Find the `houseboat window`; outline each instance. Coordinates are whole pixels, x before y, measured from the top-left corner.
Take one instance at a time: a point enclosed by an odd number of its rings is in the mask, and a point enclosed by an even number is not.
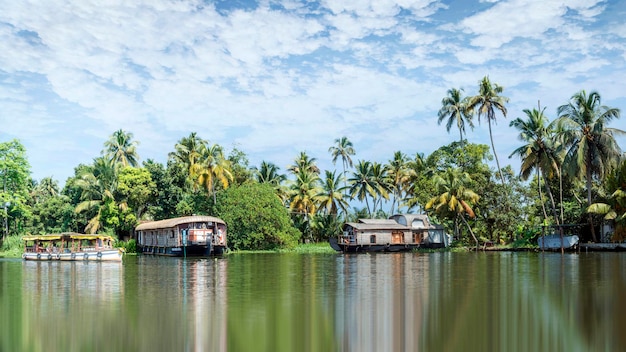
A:
[[[371,235],[370,238],[370,243],[376,243],[376,235]]]
[[[170,237],[170,238],[174,238],[174,230],[171,230]]]

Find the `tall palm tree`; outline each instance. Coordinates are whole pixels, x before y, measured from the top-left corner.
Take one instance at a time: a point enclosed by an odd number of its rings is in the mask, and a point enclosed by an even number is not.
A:
[[[411,173],[408,165],[409,161],[408,157],[400,151],[396,151],[394,154],[394,158],[385,166],[391,189],[393,199],[390,211],[390,215],[394,214],[396,202],[399,204],[409,186],[409,181]]]
[[[371,162],[360,160],[356,165],[352,176],[348,181],[350,185],[350,194],[353,199],[356,198],[361,201],[365,200],[367,209],[369,216],[372,216],[372,211],[369,206],[368,197],[376,198],[376,186],[373,178]]]
[[[185,165],[188,173],[188,178],[189,184],[195,187],[197,179],[202,168],[198,163],[202,156],[203,151],[206,147],[207,141],[197,136],[197,132],[193,132],[187,137],[183,137],[175,146],[175,151],[168,154],[169,158],[175,162]]]
[[[438,195],[430,199],[424,208],[429,209],[433,208],[437,213],[454,218],[455,222],[455,231],[459,231],[457,224],[459,219],[465,223],[478,247],[478,241],[464,215],[474,218],[475,216],[472,206],[477,203],[480,197],[472,190],[465,186],[472,182],[468,173],[464,172],[457,168],[448,168],[444,173],[435,175],[433,179]]]
[[[255,177],[258,183],[268,183],[274,186],[278,186],[279,185],[286,180],[286,175],[279,173],[280,168],[276,165],[270,162],[262,161],[259,169],[255,169]]]
[[[308,223],[309,216],[313,215],[316,211],[318,206],[317,197],[320,192],[319,189],[319,185],[320,179],[317,173],[303,169],[299,169],[295,179],[290,187],[290,210],[296,213],[303,214]]]
[[[497,84],[492,84],[490,81],[488,76],[485,76],[479,84],[479,91],[478,95],[469,98],[466,107],[467,110],[477,111],[479,123],[483,115],[487,120],[489,129],[491,144],[498,170],[498,171],[502,184],[505,185],[505,181],[501,169],[493,140],[492,129],[492,121],[496,123],[496,110],[500,111],[505,118],[507,114],[507,110],[504,104],[508,102],[508,98],[500,95],[503,91],[503,87]]]
[[[349,206],[349,203],[343,195],[343,191],[346,186],[340,186],[341,176],[336,174],[336,171],[330,171],[326,170],[322,186],[315,198],[320,203],[318,211],[321,210],[327,215],[332,215],[336,216],[339,210],[346,213]]]
[[[389,192],[393,189],[387,174],[386,169],[383,165],[377,162],[373,162],[371,168],[372,181],[373,181],[375,193],[373,211],[376,212],[376,205],[378,202],[379,210],[383,211],[382,210],[383,199],[388,200],[389,198]]]
[[[84,229],[86,233],[96,233],[103,227],[102,218],[102,213],[104,206],[110,202],[115,202],[114,194],[117,187],[117,164],[111,160],[100,157],[95,159],[93,167],[85,171],[78,179],[75,184],[81,189],[80,203],[75,207],[75,213],[81,213],[86,211],[92,216]],[[119,207],[124,208],[124,204],[120,204]]]
[[[559,122],[563,127],[563,138],[566,148],[565,164],[570,174],[586,179],[588,205],[592,205],[592,181],[594,177],[603,178],[615,165],[621,155],[621,151],[613,135],[624,135],[626,132],[619,129],[606,127],[612,120],[620,117],[620,109],[612,108],[601,104],[601,97],[599,93],[594,91],[588,94],[583,90],[571,96],[569,103],[561,106],[557,109],[559,116]],[[591,212],[589,218],[593,242],[597,241],[593,224]]]
[[[287,204],[288,196],[284,183],[287,179],[287,175],[279,173],[280,168],[274,164],[266,161],[262,161],[259,169],[255,168],[254,175],[255,179],[260,183],[266,183],[271,184],[274,189],[278,198],[280,199],[283,204]]]
[[[555,134],[554,123],[548,123],[543,110],[533,109],[525,109],[526,119],[518,118],[510,122],[510,126],[515,128],[520,131],[518,138],[525,143],[525,144],[513,151],[509,157],[515,155],[519,156],[522,162],[520,169],[520,175],[523,180],[527,180],[534,170],[541,177],[551,202],[553,214],[558,226],[559,220],[553,195],[549,186],[548,179],[559,173],[559,160],[555,146],[553,137]],[[540,186],[539,188],[539,196],[542,197]],[[542,182],[538,178],[538,186]]]
[[[467,108],[468,98],[463,98],[462,93],[463,89],[452,88],[447,91],[447,96],[442,99],[442,106],[438,113],[438,124],[440,124],[447,119],[446,126],[448,133],[454,123],[459,130],[461,147],[463,147],[463,135],[466,134],[466,125],[473,129],[474,127],[472,119],[472,111]]]
[[[37,197],[46,198],[57,196],[59,193],[59,186],[58,182],[51,177],[43,177],[35,189],[35,193]]]
[[[339,138],[335,139],[335,146],[331,146],[328,151],[331,153],[333,165],[335,165],[338,158],[342,158],[343,171],[344,185],[347,190],[347,186],[346,173],[348,167],[353,167],[351,156],[356,154],[352,143],[346,136]]]
[[[202,148],[202,151],[200,161],[197,165],[202,169],[199,172],[198,183],[202,185],[207,190],[209,194],[213,196],[213,202],[216,203],[216,193],[215,189],[216,181],[220,183],[225,190],[233,180],[233,176],[230,170],[230,162],[224,156],[222,147],[216,144]]]
[[[302,171],[312,172],[319,175],[320,171],[316,164],[316,158],[310,158],[306,152],[302,151],[294,160],[294,164],[287,169],[295,175],[299,174],[301,170]]]
[[[136,149],[138,142],[132,140],[133,136],[132,132],[126,132],[121,129],[114,132],[104,144],[105,148],[103,154],[108,158],[116,163],[118,163],[125,167],[127,166],[138,167],[138,155]]]

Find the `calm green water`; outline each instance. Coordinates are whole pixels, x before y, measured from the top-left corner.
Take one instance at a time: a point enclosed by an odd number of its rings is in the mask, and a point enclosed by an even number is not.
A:
[[[401,254],[348,255],[258,254],[232,255],[217,259],[182,259],[142,256],[125,258],[123,263],[24,262],[20,260],[0,259],[0,351],[415,351],[626,351],[626,254],[610,253],[555,254],[551,253],[442,253],[425,254],[405,253]]]

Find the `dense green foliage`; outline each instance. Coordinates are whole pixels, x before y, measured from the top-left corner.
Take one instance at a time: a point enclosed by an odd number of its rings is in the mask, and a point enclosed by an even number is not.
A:
[[[626,133],[607,125],[621,116],[619,110],[601,105],[599,93],[582,91],[573,95],[567,103],[557,109],[558,118],[551,119],[544,109],[527,109],[509,124],[519,132],[520,146],[509,156],[519,158],[521,174],[515,175],[511,166],[499,167],[494,145],[468,143],[464,138],[474,125],[474,119],[487,121],[490,134],[497,114],[507,118],[507,98],[502,96],[503,88],[485,77],[479,82],[477,94],[465,96],[459,88],[448,91],[436,118],[450,133],[455,125],[460,139],[428,154],[407,155],[398,149],[385,162],[356,157],[357,152],[348,137],[336,138],[326,157],[340,170],[320,170],[315,157],[301,151],[284,172],[272,162],[264,160],[257,167],[249,165],[246,153],[234,146],[229,152],[221,145],[212,143],[193,132],[171,147],[166,165],[150,160],[139,164],[138,141],[133,140],[133,134],[120,129],[104,142],[102,152],[88,164],[77,165],[61,190],[59,182],[47,176],[39,181],[30,178],[30,167],[24,146],[17,140],[0,143],[0,210],[4,243],[17,244],[13,235],[53,233],[68,231],[111,234],[124,241],[132,239],[134,226],[141,220],[155,220],[194,214],[208,214],[221,217],[229,226],[229,247],[240,250],[274,250],[293,247],[299,243],[320,242],[339,233],[344,222],[368,217],[386,218],[395,213],[424,212],[443,225],[459,245],[474,245],[478,242],[491,241],[500,244],[529,244],[540,234],[543,227],[564,224],[581,224],[583,240],[623,240],[626,236],[626,161],[613,136]],[[615,224],[614,231],[599,233],[601,223]],[[134,243],[128,242],[124,245],[131,251]],[[497,168],[489,167],[495,159]]]
[[[271,186],[263,184],[247,183],[243,185],[231,187],[217,197],[217,201],[213,210],[213,214],[221,218],[229,225],[228,232],[229,247],[236,250],[269,250],[279,248],[293,248],[298,242],[300,234],[293,225],[285,208],[275,194]]]

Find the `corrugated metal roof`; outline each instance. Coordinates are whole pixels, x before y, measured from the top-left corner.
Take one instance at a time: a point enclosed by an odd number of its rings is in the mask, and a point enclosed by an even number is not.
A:
[[[189,216],[167,219],[143,223],[138,225],[135,229],[137,231],[150,230],[167,228],[171,228],[180,224],[195,222],[214,222],[218,223],[225,224],[225,222],[217,217],[198,215]]]
[[[346,223],[343,227],[350,226],[358,230],[399,230],[406,231],[411,229],[394,221],[390,223]]]

